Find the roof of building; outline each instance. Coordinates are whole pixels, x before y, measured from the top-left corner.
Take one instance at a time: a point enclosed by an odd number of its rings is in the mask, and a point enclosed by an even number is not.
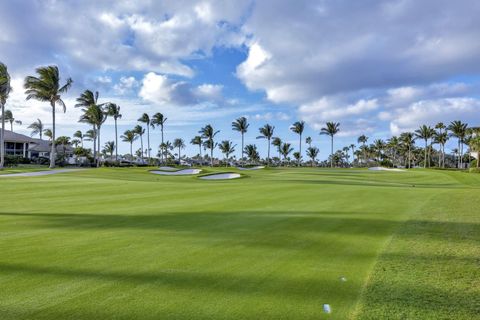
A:
[[[28,143],[32,142],[33,139],[31,137],[17,133],[7,130],[5,130],[5,142],[22,143]]]

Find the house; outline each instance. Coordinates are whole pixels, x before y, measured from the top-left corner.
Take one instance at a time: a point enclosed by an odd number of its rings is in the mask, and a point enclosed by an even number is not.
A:
[[[51,145],[50,141],[39,139],[34,138],[24,135],[7,130],[5,130],[5,153],[8,155],[15,155],[31,159],[42,157],[49,157],[51,150]],[[69,146],[56,145],[57,154],[64,154],[68,157],[71,157],[73,154],[73,148]]]

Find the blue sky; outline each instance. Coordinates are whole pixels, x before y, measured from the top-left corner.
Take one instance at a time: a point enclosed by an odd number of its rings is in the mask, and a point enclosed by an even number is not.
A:
[[[182,137],[187,142],[208,122],[220,131],[219,140],[228,139],[240,143],[240,136],[231,130],[231,121],[240,116],[247,116],[251,124],[246,143],[256,143],[264,156],[266,148],[265,141],[255,139],[259,127],[268,122],[275,126],[276,135],[298,147],[298,138],[288,127],[297,120],[305,120],[307,127],[304,136],[311,136],[323,159],[329,154],[329,138],[319,135],[320,128],[328,121],[341,122],[341,131],[334,144],[338,149],[355,142],[358,135],[365,134],[372,140],[415,129],[422,124],[433,125],[458,119],[478,127],[480,120],[479,80],[480,70],[480,3],[476,1],[414,0],[384,1],[286,1],[282,0],[194,1],[46,1],[21,0],[0,2],[0,61],[6,63],[12,76],[14,90],[6,106],[25,125],[16,127],[15,131],[28,134],[27,125],[39,117],[48,126],[51,121],[48,104],[25,100],[22,87],[24,76],[32,74],[37,65],[58,64],[63,78],[72,77],[75,84],[65,98],[68,113],[58,116],[58,134],[70,135],[77,130],[87,130],[86,125],[78,123],[79,110],[74,108],[76,98],[84,89],[99,90],[101,102],[111,101],[121,105],[123,117],[119,124],[121,132],[132,128],[140,114],[162,112],[168,119],[165,131],[167,140]],[[113,120],[107,120],[101,136],[106,140],[113,140]],[[152,149],[159,145],[159,130],[151,132]],[[190,144],[185,152],[192,154],[198,150]],[[128,144],[119,145],[121,152],[128,152]]]

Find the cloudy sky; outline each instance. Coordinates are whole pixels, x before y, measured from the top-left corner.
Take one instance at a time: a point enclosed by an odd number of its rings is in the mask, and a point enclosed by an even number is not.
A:
[[[230,139],[240,143],[240,136],[231,130],[231,121],[240,116],[247,116],[251,124],[247,137],[247,143],[256,143],[263,153],[266,142],[255,139],[259,127],[266,123],[275,125],[276,134],[297,147],[297,136],[288,130],[293,121],[304,120],[307,124],[305,136],[311,136],[324,158],[329,154],[328,139],[318,133],[326,121],[341,122],[341,132],[336,142],[337,149],[350,144],[361,134],[366,134],[371,140],[414,129],[422,124],[432,125],[440,121],[462,120],[478,127],[480,119],[480,2],[475,0],[320,1],[294,0],[170,1],[145,0],[105,1],[8,0],[0,2],[0,60],[9,66],[14,90],[6,106],[24,125],[14,127],[17,132],[28,133],[26,126],[37,118],[50,126],[51,116],[48,104],[24,100],[23,79],[41,65],[58,64],[63,78],[72,77],[75,85],[65,97],[67,112],[58,116],[58,130],[60,135],[71,135],[76,130],[87,130],[86,125],[78,123],[79,110],[74,108],[76,98],[84,89],[99,90],[101,102],[111,101],[121,105],[123,117],[120,123],[120,132],[132,128],[140,114],[162,112],[167,118],[166,139],[181,137],[188,141],[208,122],[220,131],[219,139]],[[113,141],[113,121],[107,120],[102,137]],[[151,132],[152,149],[159,145],[159,129]],[[197,149],[189,145],[187,152],[192,153]],[[126,152],[129,146],[122,144],[120,150]]]

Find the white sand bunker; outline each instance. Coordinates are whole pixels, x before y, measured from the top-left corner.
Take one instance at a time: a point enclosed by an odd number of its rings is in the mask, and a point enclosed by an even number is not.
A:
[[[171,171],[149,171],[154,174],[165,175],[194,175],[198,174],[203,170],[199,169],[181,169],[183,170]]]
[[[207,180],[223,180],[240,178],[241,176],[240,174],[236,173],[218,173],[220,174],[215,174],[199,177],[200,179]]]
[[[396,168],[392,168],[376,167],[373,167],[369,168],[369,170],[374,171],[386,171],[401,172],[405,172],[405,170],[400,169]]]
[[[258,170],[263,169],[266,167],[264,166],[256,166],[252,167],[237,167],[237,169],[242,170]]]
[[[177,171],[178,169],[174,167],[164,166],[158,168],[161,170],[164,171]]]

